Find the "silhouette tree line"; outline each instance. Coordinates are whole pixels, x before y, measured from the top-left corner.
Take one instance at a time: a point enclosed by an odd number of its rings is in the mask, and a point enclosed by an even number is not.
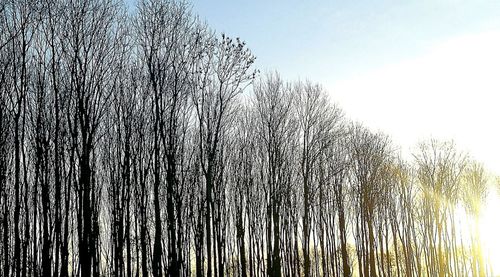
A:
[[[141,0],[131,14],[123,3],[113,0],[0,0],[0,258],[1,276],[398,276],[485,276],[491,272],[480,248],[477,218],[486,195],[487,174],[482,166],[454,147],[453,143],[430,140],[419,144],[411,158],[404,159],[388,137],[349,120],[321,87],[308,81],[285,82],[277,73],[258,75],[253,66],[255,58],[242,40],[218,35],[192,12],[188,2],[169,0]],[[461,207],[465,209],[474,223],[470,233],[464,234],[455,211]]]

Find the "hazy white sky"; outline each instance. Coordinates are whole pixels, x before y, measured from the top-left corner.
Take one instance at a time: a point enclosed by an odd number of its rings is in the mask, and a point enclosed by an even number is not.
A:
[[[219,31],[243,38],[257,57],[257,66],[264,70],[277,70],[287,79],[306,78],[322,84],[329,92],[333,101],[337,102],[351,118],[361,121],[375,130],[380,130],[391,136],[395,142],[407,150],[420,140],[432,137],[443,139],[454,139],[460,149],[466,150],[492,170],[500,174],[500,108],[500,1],[463,1],[459,0],[425,1],[331,1],[327,0],[305,1],[292,0],[266,1],[215,0],[205,1],[200,0],[193,3],[194,10],[212,26]]]
[[[394,141],[400,144],[407,149],[423,139],[430,137],[442,139],[454,139],[460,148],[468,151],[476,158],[486,164],[488,168],[500,174],[500,131],[499,127],[500,107],[500,31],[490,31],[482,33],[471,34],[445,39],[434,45],[422,53],[413,57],[409,57],[345,79],[329,83],[328,88],[334,100],[344,107],[348,114],[374,128],[384,131],[393,137]]]

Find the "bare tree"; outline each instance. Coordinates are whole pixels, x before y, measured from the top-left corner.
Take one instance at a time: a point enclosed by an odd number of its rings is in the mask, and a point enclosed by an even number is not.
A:
[[[207,264],[207,276],[212,276],[212,257],[219,257],[218,265],[214,260],[213,268],[218,271],[219,276],[224,276],[224,262],[221,257],[224,242],[221,235],[217,235],[216,230],[212,230],[220,227],[221,214],[217,214],[219,207],[214,206],[220,202],[214,203],[214,193],[224,193],[218,187],[223,171],[219,162],[224,141],[223,135],[229,123],[234,101],[254,77],[255,73],[249,69],[255,59],[242,41],[238,38],[234,40],[222,34],[222,39],[209,38],[206,42],[207,46],[203,57],[197,66],[197,86],[194,87],[192,96],[196,114],[199,139],[199,147],[200,163],[204,178],[206,198],[205,215]]]
[[[267,272],[268,276],[281,276],[282,272],[281,255],[281,236],[282,228],[280,219],[284,202],[284,195],[289,187],[293,161],[290,152],[295,143],[297,123],[292,114],[293,97],[290,85],[283,82],[277,73],[270,73],[256,84],[254,105],[257,112],[257,127],[258,139],[261,143],[259,156],[262,174],[260,182],[264,188],[266,200],[266,216]]]
[[[303,186],[303,208],[304,214],[302,219],[303,231],[304,271],[305,276],[310,276],[311,266],[310,256],[311,216],[314,212],[314,206],[321,206],[321,203],[315,203],[314,199],[318,199],[318,193],[322,185],[315,171],[320,161],[320,157],[325,150],[338,139],[340,132],[339,126],[341,117],[340,112],[337,108],[330,106],[329,101],[319,85],[314,85],[308,82],[304,84],[298,83],[295,88],[295,109],[299,126],[299,140],[301,149],[299,170]]]
[[[355,230],[358,255],[359,266],[359,276],[377,276],[376,258],[377,254],[376,252],[375,221],[374,223],[376,213],[382,201],[383,189],[380,182],[384,173],[384,165],[390,153],[389,143],[387,138],[382,135],[372,133],[359,125],[353,125],[351,132],[351,137],[350,141],[352,160],[352,187],[353,199],[356,205],[355,209],[357,214]]]
[[[78,178],[75,188],[76,203],[77,211],[79,260],[82,276],[96,275],[100,271],[99,238],[99,206],[101,190],[96,173],[96,146],[100,133],[100,125],[113,91],[117,89],[117,73],[114,69],[113,62],[121,60],[124,55],[123,48],[123,37],[119,19],[122,15],[115,2],[111,1],[90,0],[79,2],[71,2],[67,3],[68,12],[64,15],[67,26],[62,43],[63,53],[67,68],[70,73],[68,87],[65,89],[71,93],[71,108],[69,112],[75,113],[69,122],[73,146],[78,164]]]

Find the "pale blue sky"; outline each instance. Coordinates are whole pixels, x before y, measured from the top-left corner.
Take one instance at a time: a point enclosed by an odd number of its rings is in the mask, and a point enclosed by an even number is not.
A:
[[[309,1],[289,0],[196,0],[191,2],[194,11],[214,29],[244,39],[257,57],[257,66],[264,70],[277,70],[286,77],[292,78],[299,77],[329,83],[403,59],[417,55],[437,41],[456,36],[500,28],[500,1],[473,0],[469,1],[458,0],[382,1],[365,0],[361,1],[340,1],[318,0]],[[136,0],[126,0],[132,7]]]
[[[330,82],[409,57],[417,55],[436,41],[463,34],[480,32],[500,26],[500,1],[455,1],[451,0],[437,1],[338,1],[318,0],[314,1],[284,0],[277,1],[265,0],[244,1],[240,0],[222,0],[202,1],[192,1],[194,10],[215,29],[244,39],[257,57],[257,64],[259,68],[277,70],[287,77],[297,77],[308,78],[323,82]]]

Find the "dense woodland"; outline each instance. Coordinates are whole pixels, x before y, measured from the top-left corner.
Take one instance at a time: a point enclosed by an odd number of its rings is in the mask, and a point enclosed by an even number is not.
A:
[[[311,82],[283,80],[278,73],[259,73],[254,65],[255,58],[242,40],[217,33],[193,13],[189,3],[171,0],[140,0],[134,9],[114,0],[0,0],[0,276],[387,276],[487,276],[491,270],[479,247],[477,217],[487,193],[488,175],[481,165],[456,148],[452,142],[429,140],[418,145],[405,158],[387,136],[351,121],[320,86]],[[458,227],[464,219],[456,216],[456,209],[465,209],[471,221],[469,233]]]

